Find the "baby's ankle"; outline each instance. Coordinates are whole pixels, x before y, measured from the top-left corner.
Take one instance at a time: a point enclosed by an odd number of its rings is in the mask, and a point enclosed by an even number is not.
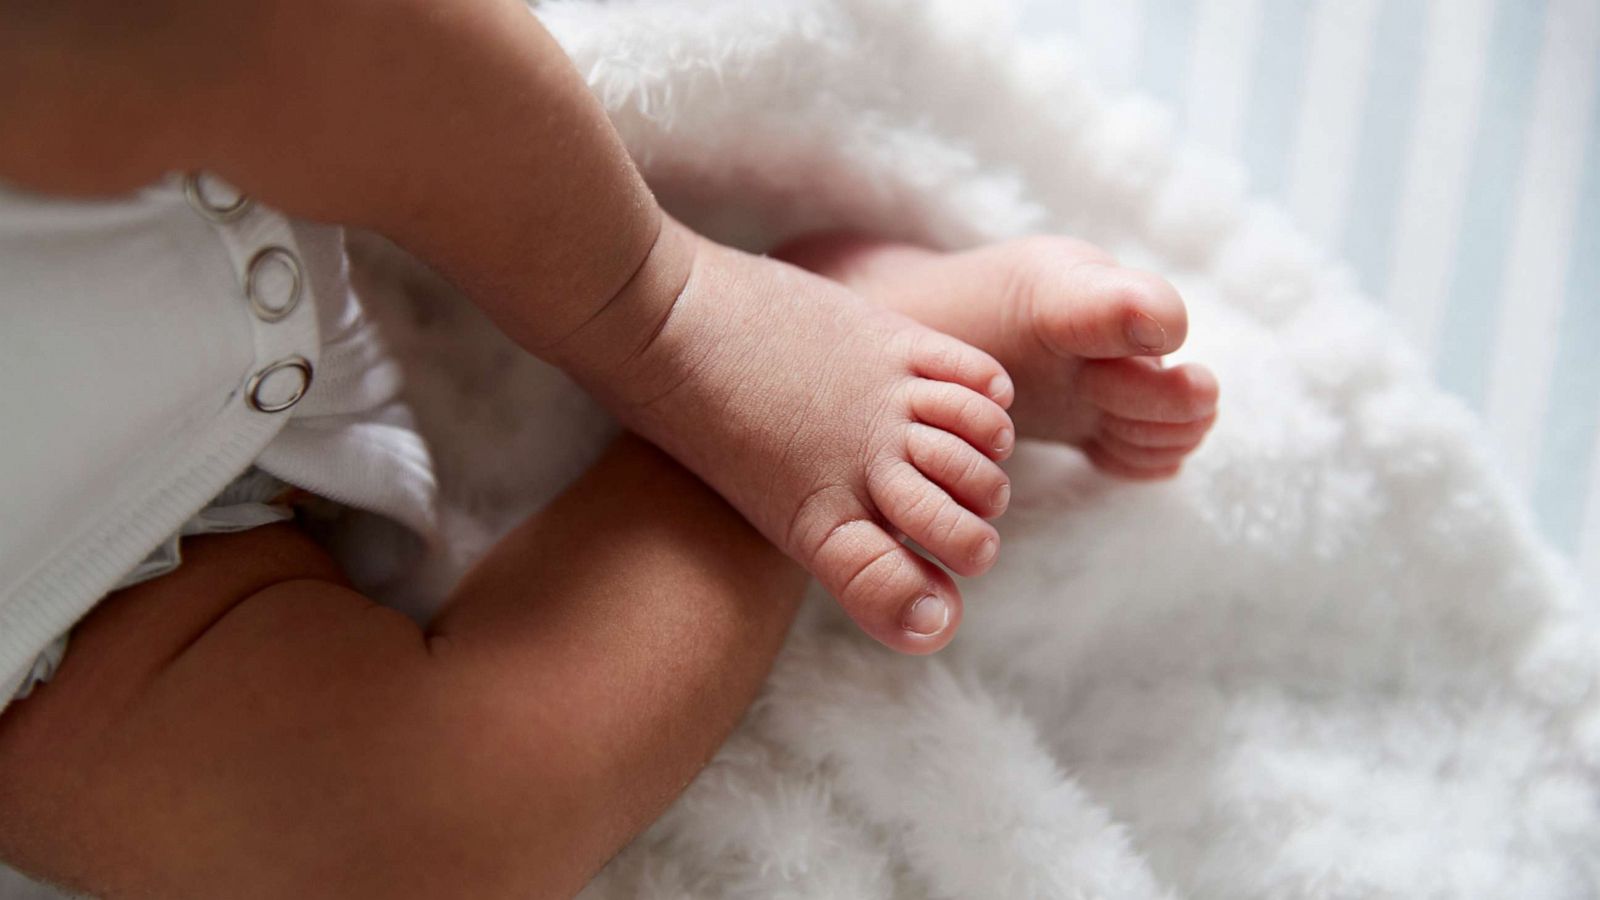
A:
[[[649,252],[624,285],[587,320],[539,354],[562,369],[607,403],[628,403],[641,387],[634,383],[648,375],[639,364],[660,333],[689,282],[701,237],[663,213],[660,231]]]

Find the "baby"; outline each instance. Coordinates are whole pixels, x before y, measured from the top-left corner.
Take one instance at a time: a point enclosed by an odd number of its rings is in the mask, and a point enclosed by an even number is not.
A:
[[[0,178],[38,195],[120,195],[180,170],[214,171],[259,203],[298,219],[365,226],[389,236],[450,278],[522,347],[568,372],[624,424],[712,488],[763,538],[817,579],[868,634],[899,652],[931,653],[954,636],[962,606],[950,576],[902,543],[908,537],[955,574],[977,576],[994,565],[1010,486],[1001,465],[1020,436],[1073,443],[1113,475],[1150,479],[1172,475],[1210,428],[1218,388],[1204,368],[1158,363],[1185,339],[1185,309],[1171,286],[1072,239],[1037,238],[948,255],[847,234],[804,238],[760,259],[707,241],[661,212],[576,70],[517,0],[162,0],[135,4],[86,0],[8,5],[0,26]],[[797,584],[737,522],[668,461],[627,440],[556,505],[501,542],[424,631],[361,600],[320,550],[284,523],[186,543],[182,568],[109,597],[74,630],[72,649],[53,681],[0,716],[0,805],[0,854],[41,873],[96,892],[180,896],[246,883],[264,897],[319,884],[331,895],[429,891],[406,879],[437,877],[443,894],[569,892],[651,818],[713,750],[749,699],[792,612],[792,598],[757,610],[748,598],[793,596]],[[398,822],[439,828],[437,841],[378,840]]]

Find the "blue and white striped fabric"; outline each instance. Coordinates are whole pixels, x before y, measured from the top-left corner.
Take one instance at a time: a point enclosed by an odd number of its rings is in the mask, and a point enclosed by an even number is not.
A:
[[[1590,588],[1600,588],[1600,123],[1600,0],[1024,0],[1024,22],[1031,31],[1064,33],[1082,47],[1092,70],[1110,87],[1144,90],[1170,106],[1187,138],[1245,163],[1255,192],[1277,199],[1308,233],[1351,264],[1367,293],[1383,302],[1433,363],[1440,383],[1472,404],[1484,418],[1505,471],[1530,499],[1547,537],[1578,562]]]

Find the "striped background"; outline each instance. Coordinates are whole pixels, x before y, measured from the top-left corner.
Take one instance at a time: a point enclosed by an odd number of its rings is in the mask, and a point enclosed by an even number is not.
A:
[[[1482,413],[1504,470],[1529,499],[1548,538],[1576,560],[1600,605],[1600,600],[1600,352],[1600,0],[1024,0],[1024,23],[1031,31],[1064,33],[1080,46],[1095,73],[1110,86],[1143,90],[1168,104],[1188,138],[1243,161],[1256,191],[1279,200],[1306,231],[1350,262],[1367,293],[1389,306],[1408,335],[1433,361],[1438,381]]]

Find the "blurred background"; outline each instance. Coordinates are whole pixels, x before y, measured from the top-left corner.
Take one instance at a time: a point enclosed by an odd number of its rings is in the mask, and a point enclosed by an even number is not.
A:
[[[1245,164],[1253,192],[1276,200],[1306,232],[1351,266],[1366,293],[1393,312],[1399,326],[1431,362],[1439,383],[1474,407],[1485,420],[1502,470],[1531,503],[1544,534],[1580,567],[1594,610],[1600,609],[1600,0],[1022,0],[1028,32],[1060,34],[1077,44],[1089,69],[1109,87],[1139,89],[1167,105],[1184,137]]]

